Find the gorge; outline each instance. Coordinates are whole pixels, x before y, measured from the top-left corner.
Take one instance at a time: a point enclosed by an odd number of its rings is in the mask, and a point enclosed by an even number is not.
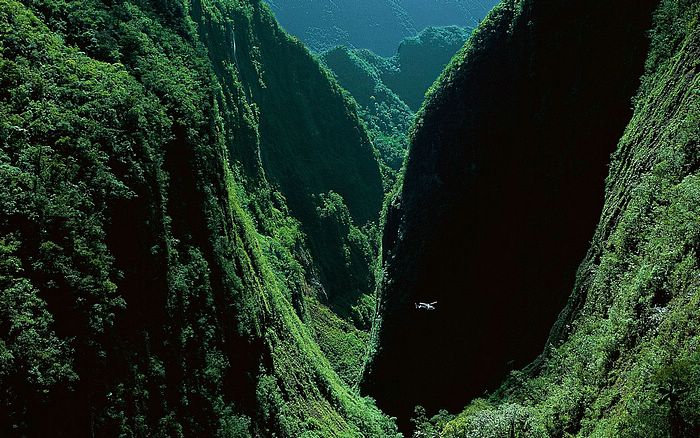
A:
[[[442,9],[420,0],[368,3],[357,21],[336,13],[331,24],[314,17],[342,4],[239,0],[0,0],[0,436],[246,437],[695,437],[700,433],[700,5],[695,0],[521,0],[445,2]],[[288,35],[276,18],[287,28],[337,30]],[[433,311],[416,310],[416,302],[438,302]],[[383,22],[388,34],[374,31]]]

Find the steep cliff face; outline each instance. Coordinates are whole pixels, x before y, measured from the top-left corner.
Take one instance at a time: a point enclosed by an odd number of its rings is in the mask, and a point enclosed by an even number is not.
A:
[[[456,409],[467,399],[493,387],[511,367],[524,365],[539,353],[558,312],[562,309],[600,212],[606,163],[631,114],[630,101],[639,83],[648,44],[646,35],[656,1],[570,1],[544,2],[536,1],[504,1],[491,13],[447,69],[419,115],[414,128],[401,188],[388,210],[383,243],[385,270],[379,313],[378,352],[366,376],[365,387],[389,413],[406,421],[418,403],[433,411],[441,407]],[[413,305],[418,301],[438,301],[438,311],[421,313]]]
[[[357,116],[356,107],[323,67],[309,53],[300,42],[291,38],[281,30],[264,4],[256,2],[248,15],[233,10],[223,13],[231,20],[228,46],[248,56],[233,57],[235,67],[239,74],[240,86],[254,105],[259,138],[259,157],[266,175],[285,197],[292,215],[299,220],[307,238],[308,247],[324,287],[324,297],[341,312],[347,311],[362,294],[374,292],[373,274],[368,263],[364,266],[347,262],[343,245],[356,253],[362,251],[349,235],[332,236],[328,227],[334,228],[333,217],[321,218],[323,207],[322,197],[334,192],[347,207],[351,224],[359,229],[371,221],[377,221],[383,197],[383,185],[375,150]],[[367,243],[367,236],[362,236],[361,247]]]
[[[354,107],[336,84],[330,82],[328,72],[319,65],[300,42],[292,39],[280,29],[271,14],[261,5],[257,5],[248,27],[262,30],[255,34],[239,32],[236,40],[238,49],[244,53],[254,53],[253,57],[239,59],[243,86],[248,88],[259,110],[261,154],[264,169],[271,180],[278,184],[289,203],[292,212],[303,221],[315,214],[310,196],[333,191],[342,195],[353,217],[359,225],[377,218],[383,195],[381,177],[371,144],[364,130],[360,128]]]
[[[520,436],[693,437],[700,435],[700,192],[700,4],[692,1],[662,1],[656,14],[646,72],[634,106],[634,114],[612,157],[605,189],[605,204],[589,250],[578,272],[572,296],[551,334],[544,354],[531,366],[521,372],[514,372],[502,388],[486,400],[476,400],[442,430],[442,437]]]
[[[308,161],[308,171],[328,175],[329,158],[342,161],[352,151],[350,174],[364,179],[357,187],[379,186],[366,192],[346,193],[349,210],[361,222],[374,215],[382,194],[376,163],[352,107],[322,69],[299,45],[280,31],[266,8],[257,1],[146,1],[90,2],[1,0],[0,5],[0,401],[0,433],[4,436],[286,436],[391,435],[394,427],[371,403],[358,397],[333,369],[315,341],[313,327],[322,294],[300,223],[289,212],[284,194],[289,180],[309,182],[300,199],[288,201],[295,214],[315,190],[336,189],[335,181],[303,180],[298,162]],[[279,176],[280,194],[266,178],[278,168],[265,163],[274,145],[284,145],[288,181]],[[309,136],[309,140],[289,142],[284,126],[271,126],[283,107],[299,125],[289,136]],[[330,118],[344,139],[336,146],[326,124]],[[281,88],[290,96],[277,103],[271,93]],[[312,104],[324,105],[321,117],[312,112]],[[328,135],[328,143],[313,138]]]

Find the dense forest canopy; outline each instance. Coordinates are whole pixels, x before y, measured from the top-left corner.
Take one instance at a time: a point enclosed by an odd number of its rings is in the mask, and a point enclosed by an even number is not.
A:
[[[389,169],[385,170],[385,187],[392,184],[403,162],[408,146],[408,131],[413,121],[414,113],[420,106],[427,91],[469,36],[469,30],[456,26],[427,28],[414,37],[404,39],[393,56],[389,58],[382,57],[367,49],[351,49],[345,46],[338,46],[322,54],[321,59],[334,74],[342,87],[349,91],[357,103],[360,117],[363,121],[382,161]]]
[[[281,31],[267,8],[259,2],[198,1],[43,2],[3,0],[0,9],[0,113],[2,145],[0,351],[0,429],[3,436],[210,436],[391,435],[391,421],[349,387],[358,379],[363,356],[333,358],[328,333],[362,351],[363,337],[352,318],[329,310],[333,286],[316,254],[342,259],[347,250],[358,254],[359,271],[371,271],[372,245],[360,227],[379,214],[383,186],[373,149],[348,97],[304,48]],[[359,297],[373,293],[369,285],[343,302],[345,313],[367,314]],[[339,214],[316,214],[317,192],[327,192]],[[291,137],[276,120],[280,105],[296,116]],[[318,235],[336,245],[317,251]],[[353,275],[343,262],[335,266],[341,277]],[[283,101],[269,95],[284,86]],[[316,231],[338,226],[337,236]],[[329,170],[335,161],[355,164]],[[284,162],[275,156],[292,148]]]

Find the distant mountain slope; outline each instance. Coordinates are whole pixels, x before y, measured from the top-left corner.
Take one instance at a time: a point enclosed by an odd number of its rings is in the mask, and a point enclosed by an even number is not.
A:
[[[437,28],[433,27],[426,28],[416,36],[404,39],[399,46],[396,54],[389,58],[384,58],[366,49],[351,49],[344,46],[337,47],[322,54],[321,59],[335,75],[340,83],[355,99],[359,105],[360,115],[368,128],[370,136],[378,150],[383,161],[396,172],[400,167],[407,149],[407,134],[413,119],[413,111],[419,108],[426,92],[469,36],[470,30],[455,26]]]
[[[413,118],[413,112],[399,97],[382,82],[379,71],[373,66],[364,60],[356,51],[343,47],[339,47],[322,54],[322,60],[335,74],[340,84],[354,97],[360,108],[360,115],[366,124],[373,141],[385,163],[394,170],[398,170],[402,164],[407,145],[407,133]]]
[[[355,106],[329,74],[298,40],[291,38],[280,28],[264,3],[260,2],[255,5],[261,12],[252,16],[256,21],[249,23],[248,18],[235,15],[242,23],[228,38],[235,39],[236,49],[241,53],[251,55],[235,58],[235,64],[242,85],[258,110],[259,158],[267,178],[284,195],[291,214],[301,222],[311,256],[324,288],[324,301],[346,316],[362,294],[374,293],[374,274],[372,268],[372,245],[360,228],[378,220],[384,193],[381,173],[373,145],[361,124]],[[326,199],[331,196],[336,209],[347,210],[346,216],[327,213]],[[246,30],[253,26],[265,27],[266,31],[255,33]],[[278,49],[282,42],[284,50]]]
[[[423,103],[427,90],[433,84],[452,58],[464,44],[471,33],[471,29],[455,26],[445,27],[428,27],[415,36],[403,40],[399,46],[397,53],[386,61],[381,61],[364,51],[359,52],[366,55],[366,60],[376,66],[384,83],[400,97],[412,110],[417,111]]]
[[[354,48],[365,48],[383,56],[391,56],[401,40],[414,35],[429,26],[444,26],[453,25],[474,27],[498,1],[494,0],[325,0],[311,1],[289,0],[267,0],[279,21],[285,29],[302,40],[314,51],[321,52],[342,44]]]
[[[423,107],[414,126],[401,189],[389,207],[383,240],[384,278],[381,291],[379,349],[364,386],[383,408],[406,426],[416,404],[422,404],[431,413],[441,408],[460,409],[464,401],[496,386],[512,368],[525,365],[540,353],[544,342],[571,289],[576,272],[601,212],[603,187],[609,157],[631,116],[630,102],[639,84],[648,45],[647,33],[657,1],[511,0],[501,3],[480,26],[443,75]],[[437,312],[417,312],[414,302],[438,301]]]

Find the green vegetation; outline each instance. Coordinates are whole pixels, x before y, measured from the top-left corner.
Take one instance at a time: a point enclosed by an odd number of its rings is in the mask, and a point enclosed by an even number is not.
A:
[[[697,72],[700,55],[700,8],[695,1],[663,1],[656,15],[646,73],[635,101],[635,113],[614,155],[606,185],[606,202],[590,251],[580,268],[573,295],[553,331],[546,351],[529,369],[513,373],[503,387],[487,400],[477,400],[445,428],[441,436],[452,437],[514,436],[689,437],[700,435],[700,265],[700,173],[700,81]]]
[[[414,114],[407,105],[392,91],[383,83],[376,68],[361,58],[357,52],[344,47],[338,47],[323,54],[322,60],[336,76],[340,84],[351,94],[358,104],[359,114],[368,129],[368,133],[378,151],[381,158],[392,170],[398,171],[401,166],[407,147],[407,134]]]
[[[249,437],[400,437],[396,423],[417,437],[700,437],[700,5],[694,0],[545,1],[503,0],[486,19],[423,98],[434,77],[468,35],[462,27],[430,28],[403,42],[394,58],[338,46],[316,59],[300,41],[284,33],[263,0],[0,0],[0,436]],[[430,2],[406,0],[357,5],[360,20],[376,9],[387,13],[366,24],[398,23],[401,37],[421,23],[485,9],[485,2],[448,2],[450,7],[422,9]],[[415,312],[414,301],[438,300],[436,312]],[[594,186],[605,179],[604,205]],[[326,21],[320,20],[318,38],[327,39]],[[274,1],[279,11],[296,2]],[[360,384],[377,400],[359,394]]]
[[[360,51],[359,54],[378,70],[382,81],[402,99],[412,110],[417,111],[423,103],[426,92],[456,53],[464,44],[471,33],[471,29],[454,26],[445,27],[428,27],[415,36],[403,40],[399,46],[397,53],[391,58],[382,59],[367,51]]]
[[[397,52],[392,58],[384,58],[366,49],[360,50],[350,49],[346,47],[337,47],[324,53],[321,59],[335,75],[339,82],[354,98],[358,105],[358,113],[365,124],[372,142],[378,150],[380,158],[390,169],[384,169],[384,185],[386,192],[393,186],[396,175],[402,164],[408,145],[407,134],[413,120],[413,111],[420,107],[425,93],[452,57],[465,42],[469,34],[469,30],[455,26],[438,28],[432,27],[426,29],[416,36],[404,39],[401,43]]]
[[[361,224],[378,213],[382,192],[377,164],[353,108],[325,72],[298,43],[279,30],[268,10],[257,1],[27,1],[0,0],[0,351],[0,433],[4,436],[324,436],[395,436],[395,426],[366,399],[359,397],[335,372],[314,339],[316,328],[330,323],[345,331],[341,321],[317,301],[323,294],[305,238],[308,217],[291,218],[285,197],[268,183],[266,173],[276,176],[274,166],[262,166],[273,145],[298,145],[283,142],[284,128],[272,128],[275,106],[283,104],[300,116],[295,136],[322,136],[310,103],[326,105],[320,113],[335,120],[336,135],[345,138],[344,151],[375,180],[363,179],[369,191],[328,184],[348,201],[344,221],[351,211]],[[344,159],[341,152],[326,163],[327,147],[319,140],[298,153],[301,161],[320,157],[313,165],[330,166]],[[283,86],[297,100],[278,102],[263,90]],[[311,192],[304,192],[291,209],[315,211]],[[355,225],[348,225],[350,241],[363,251],[368,250]],[[294,65],[309,84],[278,79],[280,72],[293,73]],[[346,330],[359,339],[354,346],[361,349],[362,335]]]
[[[503,1],[482,23],[430,92],[414,124],[402,185],[389,204],[383,236],[384,267],[377,327],[374,331],[377,353],[369,365],[363,385],[385,411],[398,417],[400,429],[408,431],[415,405],[426,407],[418,419],[417,432],[453,436],[697,436],[697,389],[698,265],[698,96],[697,69],[698,7],[695,1],[547,2]],[[444,428],[427,419],[443,408],[457,413],[466,398],[476,400]],[[438,300],[440,309],[432,313],[411,311],[412,302]],[[567,309],[552,328],[577,277]],[[551,330],[550,340],[543,355],[527,368],[541,351]],[[491,394],[513,370],[519,368],[499,390]],[[608,173],[603,206],[603,182]]]

